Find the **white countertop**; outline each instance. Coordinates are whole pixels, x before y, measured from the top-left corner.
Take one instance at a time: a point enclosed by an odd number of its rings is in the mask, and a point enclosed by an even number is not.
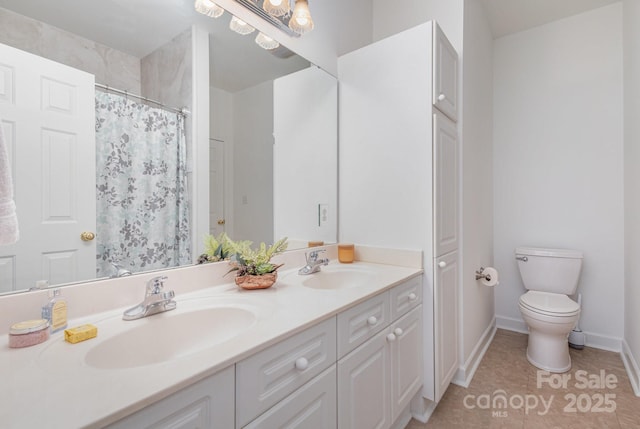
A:
[[[375,273],[365,284],[357,287],[325,290],[306,287],[301,283],[311,276],[299,276],[296,269],[280,271],[277,283],[269,289],[249,291],[240,289],[232,283],[210,287],[187,293],[176,294],[178,309],[135,321],[124,321],[120,319],[125,308],[120,308],[68,321],[69,328],[90,322],[98,327],[98,337],[76,344],[65,343],[63,332],[55,333],[46,343],[23,349],[9,349],[7,335],[0,336],[0,425],[4,428],[58,428],[101,427],[114,422],[199,380],[215,373],[279,341],[421,273],[421,269],[362,262],[358,262],[344,267],[365,268]],[[122,369],[101,369],[90,366],[85,362],[86,352],[107,339],[138,324],[153,322],[153,318],[169,317],[202,306],[228,305],[252,308],[257,315],[257,321],[247,329],[227,341],[184,356],[155,364]],[[163,332],[159,330],[151,341],[163,342]],[[217,326],[200,326],[199,329],[225,329]]]

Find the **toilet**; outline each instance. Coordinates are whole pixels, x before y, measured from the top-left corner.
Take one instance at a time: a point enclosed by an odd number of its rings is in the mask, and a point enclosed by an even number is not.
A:
[[[583,253],[575,250],[520,247],[515,250],[516,261],[525,287],[528,291],[519,298],[519,305],[522,316],[528,327],[529,333],[527,352],[527,358],[530,363],[539,368],[550,372],[561,373],[570,370],[571,366],[568,344],[568,336],[577,323],[580,313],[580,305],[567,296],[575,293],[581,272]]]

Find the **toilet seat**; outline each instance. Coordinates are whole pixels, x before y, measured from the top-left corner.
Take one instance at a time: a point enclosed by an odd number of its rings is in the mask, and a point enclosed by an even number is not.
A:
[[[529,291],[521,296],[519,300],[521,306],[530,311],[541,315],[557,317],[573,317],[580,313],[580,306],[566,295],[547,292],[533,291]]]

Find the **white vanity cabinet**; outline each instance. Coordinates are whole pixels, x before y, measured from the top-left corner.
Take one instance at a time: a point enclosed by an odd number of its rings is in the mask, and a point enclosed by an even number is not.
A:
[[[415,278],[393,289],[351,309],[337,317],[340,325],[340,317],[355,310],[375,307],[382,297],[391,314],[396,314],[398,319],[385,324],[383,328],[371,333],[371,337],[355,348],[338,361],[338,429],[348,429],[388,428],[393,424],[422,385],[422,323],[421,286],[420,278]]]
[[[234,393],[235,388],[234,373],[234,365],[200,381],[176,393],[108,426],[109,429],[141,429],[145,428],[162,429],[199,429],[203,428],[220,429],[232,429],[234,425]]]
[[[340,83],[340,202],[341,235],[350,241],[365,245],[422,249],[424,273],[423,319],[424,325],[423,351],[424,361],[423,397],[438,402],[459,366],[458,345],[458,277],[449,275],[457,269],[460,225],[459,200],[459,144],[456,121],[459,115],[459,78],[457,53],[436,22],[427,22],[344,55],[338,59],[338,76]],[[446,275],[438,272],[443,256],[449,265]]]
[[[222,429],[243,428],[250,429],[297,428],[301,429],[370,428],[388,429],[401,415],[422,385],[422,276],[416,276],[282,340],[238,362],[230,367],[109,426],[113,429],[138,428],[161,428],[184,429],[207,428]]]

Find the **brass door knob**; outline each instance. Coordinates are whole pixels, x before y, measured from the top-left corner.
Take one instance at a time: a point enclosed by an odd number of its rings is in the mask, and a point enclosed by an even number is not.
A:
[[[218,225],[223,225],[225,224],[225,220],[223,219],[219,219],[217,222]]]
[[[82,232],[80,236],[81,240],[86,241],[92,241],[95,237],[95,233],[86,231],[84,232]]]

